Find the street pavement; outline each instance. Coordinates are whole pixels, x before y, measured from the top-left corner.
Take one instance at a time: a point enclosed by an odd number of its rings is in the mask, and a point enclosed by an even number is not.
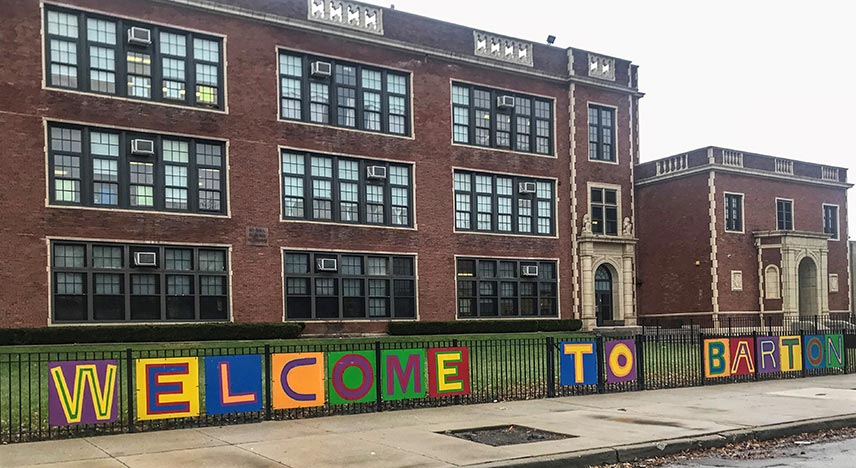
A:
[[[781,468],[785,467],[792,468],[851,468],[856,466],[856,440],[852,440],[807,446],[786,450],[778,450],[771,458],[759,460],[739,460],[701,459],[678,464],[668,465],[664,468]]]
[[[837,376],[562,398],[425,409],[121,435],[0,446],[0,467],[39,466],[46,468],[74,467],[97,468],[117,467],[162,468],[175,466],[324,468],[329,467],[424,467],[471,466],[486,467],[531,466],[572,467],[604,464],[674,453],[694,447],[722,446],[729,441],[778,437],[797,432],[856,424],[856,375]],[[447,436],[444,431],[513,424],[576,436],[568,439],[498,447],[494,447]]]

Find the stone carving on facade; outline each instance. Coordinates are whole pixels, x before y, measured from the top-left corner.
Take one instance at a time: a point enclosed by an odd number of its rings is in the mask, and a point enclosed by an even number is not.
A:
[[[383,35],[383,8],[352,1],[332,0],[308,0],[308,20],[326,23],[374,34]]]
[[[589,70],[588,74],[590,77],[602,79],[611,81],[615,81],[615,59],[613,58],[589,53]]]
[[[530,67],[534,66],[533,57],[533,47],[531,43],[478,31],[474,31],[474,54],[480,57],[484,57]]]
[[[629,217],[625,217],[623,221],[623,232],[624,236],[631,237],[633,236],[633,226],[630,218]]]
[[[583,217],[583,234],[586,235],[592,235],[592,230],[591,219],[589,214],[585,214]]]

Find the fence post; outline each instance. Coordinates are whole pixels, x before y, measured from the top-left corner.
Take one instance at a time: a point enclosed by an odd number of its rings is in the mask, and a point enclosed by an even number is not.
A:
[[[128,428],[128,432],[131,433],[135,432],[134,415],[134,393],[135,389],[134,380],[134,362],[132,349],[128,348],[126,350],[126,364],[127,374],[126,391],[127,395],[126,399],[127,403]]]
[[[759,377],[759,366],[757,360],[757,356],[756,358],[756,362],[755,362],[753,367],[754,371],[754,380],[757,381]],[[757,331],[753,331],[752,333],[753,341],[753,352],[758,349],[757,346],[757,341],[758,335]]]
[[[382,409],[382,393],[381,389],[382,385],[381,380],[381,367],[382,363],[381,352],[381,343],[379,340],[375,342],[375,374],[376,396],[376,410],[381,413]]]
[[[698,333],[699,353],[698,357],[699,359],[700,385],[703,386],[705,385],[705,372],[704,349],[704,336],[703,332]]]
[[[842,333],[842,348],[843,373],[848,375],[848,351],[846,343],[846,331]]]
[[[729,315],[728,318],[728,331],[729,335],[732,335],[732,316]]]
[[[548,336],[546,339],[546,367],[547,365],[546,373],[547,397],[551,398],[555,397],[555,346],[554,337]]]
[[[598,366],[598,374],[597,393],[601,394],[606,392],[605,385],[605,380],[604,373],[605,369],[604,348],[604,340],[602,335],[598,335],[596,339],[596,346]]]
[[[265,385],[265,420],[272,420],[272,367],[270,347],[270,344],[264,344],[264,351],[265,373],[266,376]]]
[[[636,358],[637,380],[637,390],[645,390],[645,368],[644,349],[645,337],[644,333],[636,336]]]
[[[455,406],[460,404],[460,397],[461,396],[457,395],[452,398],[454,398],[454,402]],[[452,346],[454,347],[458,347],[458,339],[453,339],[452,342]],[[470,371],[471,373],[473,362],[471,359],[470,364],[471,367]],[[376,372],[380,373],[382,369],[378,368]],[[378,392],[381,392],[380,385],[378,387]]]
[[[819,333],[818,322],[819,317],[820,316],[816,315],[814,317],[814,330],[815,334],[817,334]]]
[[[807,377],[807,371],[806,367],[805,358],[801,356],[801,360],[803,360],[801,372],[801,376],[804,378]],[[800,332],[800,337],[801,351],[805,344],[805,333],[802,329]],[[816,319],[817,315],[816,317],[815,315],[815,321]],[[781,361],[781,356],[780,359]]]

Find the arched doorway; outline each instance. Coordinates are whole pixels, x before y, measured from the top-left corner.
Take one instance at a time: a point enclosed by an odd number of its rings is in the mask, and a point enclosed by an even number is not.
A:
[[[798,270],[799,284],[798,292],[799,296],[799,315],[801,319],[819,315],[818,304],[818,295],[817,266],[811,258],[807,257],[800,262]]]
[[[607,322],[612,321],[614,316],[614,293],[613,273],[607,265],[601,265],[596,271],[594,284],[595,288],[596,320],[597,326],[602,326]]]

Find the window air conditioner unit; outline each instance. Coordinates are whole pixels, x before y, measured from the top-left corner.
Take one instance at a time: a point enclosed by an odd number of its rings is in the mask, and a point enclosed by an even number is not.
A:
[[[383,166],[367,166],[367,177],[370,179],[387,179],[387,168]]]
[[[131,139],[131,153],[135,155],[144,155],[149,156],[154,155],[154,140],[138,139]]]
[[[131,27],[128,31],[128,43],[133,45],[148,46],[152,44],[151,37],[151,32],[149,29],[138,27]]]
[[[138,267],[157,267],[157,252],[134,252],[134,265]]]
[[[519,193],[524,194],[531,194],[536,193],[537,186],[535,182],[520,182],[519,185]]]
[[[329,258],[323,258],[317,260],[317,267],[318,271],[322,271],[333,272],[337,271],[337,260]]]
[[[536,265],[526,265],[522,266],[522,276],[527,277],[537,277],[539,273],[538,266]]]
[[[511,109],[515,107],[515,100],[514,96],[506,95],[502,95],[497,97],[497,108],[502,109]]]
[[[317,78],[329,78],[332,74],[332,67],[331,63],[327,62],[317,61],[311,62],[311,76]]]

